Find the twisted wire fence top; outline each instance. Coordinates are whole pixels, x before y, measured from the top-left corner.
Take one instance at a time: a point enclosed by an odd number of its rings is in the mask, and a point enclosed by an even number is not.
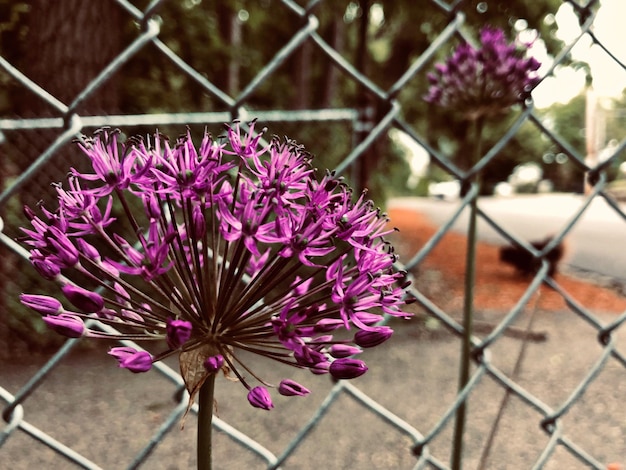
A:
[[[490,332],[472,337],[473,368],[468,384],[457,394],[458,348],[463,329],[456,311],[444,311],[416,283],[411,292],[418,300],[418,318],[408,326],[401,324],[391,344],[368,358],[373,373],[355,382],[325,382],[307,402],[289,403],[261,418],[255,410],[242,410],[229,398],[228,385],[217,386],[216,461],[229,462],[224,468],[448,468],[453,417],[463,402],[470,403],[465,456],[468,468],[607,468],[608,463],[626,459],[626,415],[621,404],[626,390],[626,358],[620,336],[626,314],[609,316],[588,309],[550,275],[546,255],[575,229],[594,201],[603,200],[621,221],[626,214],[607,189],[607,172],[626,147],[623,136],[600,163],[590,161],[554,130],[529,99],[492,146],[471,166],[464,166],[428,135],[428,125],[416,126],[415,83],[424,80],[427,70],[460,39],[473,40],[469,21],[491,2],[429,1],[438,14],[415,28],[432,28],[428,48],[410,51],[405,69],[382,85],[371,78],[358,53],[354,61],[327,32],[334,21],[358,23],[359,3],[312,1],[306,4],[288,0],[262,2],[289,24],[262,25],[274,49],[266,56],[231,31],[234,47],[229,58],[215,57],[213,63],[198,64],[168,32],[169,26],[190,19],[167,16],[163,1],[135,2],[120,0],[100,2],[119,16],[130,32],[87,82],[63,96],[22,71],[14,56],[0,56],[0,79],[38,105],[32,114],[22,109],[0,117],[0,148],[3,153],[1,194],[4,298],[0,320],[9,326],[16,304],[7,297],[26,288],[12,273],[28,274],[28,254],[14,239],[22,222],[18,206],[42,198],[51,176],[67,170],[72,141],[100,126],[122,127],[127,132],[200,126],[216,129],[226,121],[255,119],[279,134],[284,126],[295,139],[300,128],[319,129],[309,150],[335,149],[327,164],[359,186],[376,179],[366,171],[373,164],[385,179],[386,166],[376,159],[377,145],[398,130],[429,153],[432,164],[466,188],[457,208],[427,243],[404,255],[397,265],[415,279],[428,276],[420,266],[479,195],[473,177],[495,166],[528,125],[536,129],[566,157],[573,171],[587,174],[588,189],[576,209],[541,250],[495,219],[478,201],[478,216],[505,240],[540,259],[540,267],[513,308],[500,314]],[[0,468],[31,468],[38,464],[63,468],[186,468],[193,466],[193,439],[187,430],[177,431],[189,400],[181,378],[168,362],[158,363],[147,381],[135,381],[109,364],[103,364],[78,340],[68,340],[50,355],[28,364],[7,360],[0,374]],[[107,89],[147,57],[162,68],[162,75],[144,79],[162,83],[170,104],[176,102],[177,77],[183,76],[198,100],[167,108],[158,104],[106,107]],[[304,97],[301,102],[264,102],[269,87],[290,87],[284,69],[307,54],[335,74],[327,73],[352,100],[323,99],[321,107]],[[557,340],[577,345],[573,350],[559,350],[559,345],[531,350],[527,343],[510,337],[511,328],[528,318],[528,330],[541,321],[533,313],[542,285],[557,291],[569,308],[558,319]],[[624,70],[619,54],[602,43],[602,32],[593,29],[599,2],[553,1],[554,14],[564,3],[578,19],[580,32],[556,52],[553,64],[542,69],[544,81],[568,60],[575,44],[588,39]],[[480,456],[503,396],[511,415],[499,428],[500,440],[488,457]],[[237,83],[219,78],[221,71],[232,64],[232,55],[240,58]],[[418,334],[432,319],[440,325],[434,338]],[[320,79],[307,90],[318,98],[330,84]],[[275,44],[270,26],[290,36],[284,43]],[[525,374],[520,372],[521,359],[538,366]],[[187,1],[183,8],[193,9],[202,2]],[[241,8],[238,21],[252,21]],[[247,70],[246,63],[262,64]]]

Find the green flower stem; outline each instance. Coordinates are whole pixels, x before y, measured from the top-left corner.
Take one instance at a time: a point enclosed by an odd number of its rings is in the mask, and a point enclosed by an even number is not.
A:
[[[477,214],[477,201],[480,191],[480,175],[476,175],[474,182],[476,186],[476,195],[471,201],[469,207],[470,211],[468,227],[466,261],[464,284],[463,331],[461,358],[458,389],[459,394],[469,381],[471,361],[471,341],[473,329],[474,299],[475,274],[476,268]],[[462,470],[463,440],[467,410],[467,402],[463,401],[457,410],[454,433],[454,440],[452,462],[452,470]],[[480,117],[473,121],[474,152],[470,167],[477,163],[482,156],[482,132],[484,119]]]
[[[198,414],[197,443],[197,466],[198,470],[212,470],[212,422],[213,412],[214,390],[215,380],[216,374],[210,374],[200,388],[198,395],[198,405],[199,403]]]

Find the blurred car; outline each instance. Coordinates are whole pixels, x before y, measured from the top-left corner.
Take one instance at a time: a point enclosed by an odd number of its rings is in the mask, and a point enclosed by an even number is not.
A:
[[[445,200],[454,200],[458,198],[460,194],[460,183],[457,179],[453,181],[437,182],[430,183],[428,186],[428,196],[433,197]]]

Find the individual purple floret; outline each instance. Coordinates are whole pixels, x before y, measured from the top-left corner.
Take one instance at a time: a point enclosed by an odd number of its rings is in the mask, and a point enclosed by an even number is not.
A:
[[[150,351],[124,346],[111,349],[120,366],[136,373],[148,371],[154,362],[177,353],[187,387],[192,395],[204,378],[221,370],[237,379],[247,390],[250,404],[269,411],[273,406],[266,382],[255,374],[250,359],[253,354],[339,379],[357,378],[368,369],[364,362],[349,357],[390,338],[392,328],[378,325],[384,314],[406,318],[404,274],[394,270],[395,253],[383,237],[391,231],[386,216],[362,195],[354,203],[349,186],[329,171],[319,179],[304,148],[291,141],[274,138],[266,145],[252,123],[246,135],[237,124],[228,128],[227,136],[215,140],[207,133],[196,147],[189,132],[172,143],[157,132],[152,139],[128,139],[124,144],[116,131],[102,130],[79,145],[94,167],[91,173],[70,170],[67,185],[55,184],[58,208],[24,209],[32,227],[23,230],[33,266],[44,277],[61,285],[63,299],[23,293],[21,301],[42,315],[48,327],[67,336],[148,342]],[[282,395],[301,396],[310,392],[304,386],[285,378],[277,388]]]
[[[224,359],[222,355],[218,354],[219,355],[211,356],[207,357],[204,362],[204,366],[208,373],[214,373],[220,370],[224,363]]]
[[[288,396],[307,396],[310,392],[307,388],[296,382],[290,379],[283,379],[278,386],[278,390],[281,395]]]
[[[524,56],[530,44],[509,43],[501,29],[486,27],[480,33],[480,48],[475,48],[467,43],[460,44],[445,62],[437,64],[434,71],[428,74],[430,86],[428,92],[424,97],[427,102],[464,113],[471,118],[487,115],[496,114],[525,99],[539,82],[538,69],[541,65],[535,58]]]
[[[152,363],[152,358],[148,352],[144,351],[138,351],[130,347],[115,347],[110,350],[109,354],[117,359],[120,367],[125,368],[135,373],[146,372],[151,369]]]
[[[342,359],[337,359],[330,364],[329,371],[334,378],[339,379],[352,379],[360,376],[367,372],[368,368],[363,360],[349,358],[340,358]]]
[[[57,315],[48,315],[43,317],[44,323],[52,330],[64,336],[71,338],[77,338],[82,337],[85,333],[86,328],[81,318],[76,315],[69,313],[61,313]]]
[[[274,407],[269,391],[265,387],[261,386],[256,386],[250,390],[247,396],[249,403],[254,407],[266,410],[269,410]]]

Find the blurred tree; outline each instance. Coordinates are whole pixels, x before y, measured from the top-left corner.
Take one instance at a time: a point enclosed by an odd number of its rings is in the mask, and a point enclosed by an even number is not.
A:
[[[23,74],[66,105],[70,105],[88,83],[98,75],[121,50],[122,27],[120,9],[106,0],[96,0],[89,2],[78,0],[61,0],[54,2],[43,0],[26,1],[27,9],[24,28],[20,42],[16,44],[17,56],[14,62]],[[13,160],[17,174],[23,172],[32,161],[47,148],[62,130],[39,130],[10,133],[8,137],[16,154]],[[82,157],[69,162],[65,159],[71,154],[65,152],[44,167],[31,188],[33,194],[24,193],[24,203],[34,204],[47,193],[50,181],[62,180],[69,165],[80,165]],[[84,114],[111,114],[119,112],[117,80],[113,78],[78,106],[76,112]],[[28,88],[19,86],[14,88],[13,111],[22,118],[37,118],[58,116],[58,112]]]
[[[572,146],[583,159],[586,153],[585,130],[585,94],[580,94],[565,104],[556,104],[552,106],[547,115],[552,125],[552,130]],[[544,162],[544,173],[546,177],[553,181],[557,190],[566,191],[582,192],[584,184],[584,172],[574,164],[570,160],[559,146],[552,144]]]
[[[164,1],[157,10],[162,19],[160,39],[221,90],[234,98],[293,36],[305,22],[280,0],[238,0],[230,2],[209,2],[200,0]],[[343,1],[314,2],[312,12],[321,21],[317,33],[358,69],[364,70],[372,81],[384,90],[397,81],[417,57],[428,47],[450,21],[452,15],[433,1],[417,2],[410,0],[378,1],[371,0]],[[247,97],[243,104],[249,109],[293,109],[335,107],[356,107],[373,114],[374,123],[388,111],[387,106],[348,77],[308,40]],[[63,82],[51,72],[57,69],[40,64],[53,64],[60,51],[53,50],[64,43],[65,53],[75,53],[74,63],[85,73],[97,61],[105,62],[115,52],[119,27],[111,26],[110,21],[119,22],[120,8],[108,2],[89,2],[89,8],[77,0],[54,2],[23,0],[30,10],[20,40],[22,45],[43,37],[55,28],[62,34],[66,25],[75,39],[93,33],[94,39],[75,43],[62,41],[58,37],[38,47],[21,48],[25,59],[44,52],[49,60],[26,60],[31,68],[50,74],[51,83]],[[121,73],[119,101],[110,96],[108,108],[119,106],[122,113],[228,111],[227,104],[209,93],[152,47],[146,47],[125,65]],[[476,36],[478,29],[487,24],[502,27],[507,31],[536,30],[552,54],[562,45],[553,33],[557,26],[553,16],[562,0],[539,0],[531,4],[524,0],[468,0],[457,5],[453,11],[462,11],[466,17],[464,28],[468,34]],[[403,117],[433,144],[448,143],[466,134],[466,123],[456,117],[427,105],[421,98],[427,87],[423,72],[406,84],[397,97],[403,105]],[[345,135],[345,126],[312,125],[297,126],[294,137],[306,144],[314,141],[320,156],[320,167],[333,166],[360,137]],[[360,172],[363,185],[371,186],[370,175],[388,165],[387,159],[395,155],[385,143],[376,142],[376,147],[366,158]],[[89,17],[75,24],[80,12],[89,10],[101,20],[91,29]],[[136,29],[129,17],[124,17],[126,40],[136,36]],[[458,41],[452,41],[438,51],[438,59],[446,55]],[[112,32],[103,44],[96,39],[102,29]],[[141,9],[151,4],[148,0],[136,0],[135,5]],[[78,77],[67,89],[80,86],[85,82]],[[493,129],[493,140],[503,133],[501,129]],[[73,1],[84,6],[71,11]],[[56,18],[65,18],[57,27]],[[0,46],[4,55],[10,49]],[[6,5],[7,0],[0,0],[0,6]],[[498,180],[507,175],[493,175]],[[85,48],[99,52],[90,54]]]
[[[77,0],[60,0],[53,2],[45,0],[25,0],[14,4],[3,2],[0,6],[9,21],[3,23],[1,53],[27,77],[66,105],[70,104],[90,81],[94,79],[120,51],[122,34],[121,9],[107,0],[95,0],[88,2]],[[85,159],[72,149],[67,148],[43,166],[25,190],[3,210],[3,217],[12,223],[6,225],[9,231],[25,221],[15,223],[23,203],[32,207],[52,194],[49,183],[62,180],[70,167],[83,168]],[[2,164],[2,186],[6,187],[18,175],[24,172],[33,161],[47,148],[62,131],[61,129],[38,129],[8,132],[6,149]],[[2,111],[24,118],[57,117],[58,113],[36,94],[8,79],[9,93],[3,95]],[[19,292],[27,287],[28,279],[25,275],[17,286],[12,274],[19,263],[16,256],[3,245],[0,246],[2,287],[0,316],[6,311],[17,312],[21,310],[17,300]],[[4,343],[13,343],[22,336],[26,344],[41,346],[48,341],[56,345],[59,339],[52,336],[39,336],[37,341],[33,340],[31,330],[42,325],[29,314],[16,314],[0,319],[8,327],[0,329],[8,334]],[[119,111],[116,79],[111,79],[100,89],[77,107],[76,112],[84,114],[111,114]],[[41,281],[30,279],[35,285]]]
[[[163,19],[161,39],[185,60],[214,84],[234,98],[291,38],[303,24],[302,19],[278,0],[239,0],[232,2],[187,1],[165,2],[159,12]],[[315,4],[312,11],[320,21],[318,33],[345,58],[381,88],[386,89],[398,80],[410,65],[432,42],[450,21],[450,14],[433,2],[360,0],[356,1],[326,1]],[[373,115],[369,122],[374,123],[388,111],[387,105],[350,79],[308,40],[242,103],[249,109],[293,109],[335,107],[355,107]],[[122,94],[122,106],[129,112],[227,110],[227,105],[206,92],[192,79],[155,55],[153,50],[147,50],[126,66]],[[529,29],[538,31],[549,52],[559,51],[560,43],[553,33],[557,23],[544,20],[558,10],[562,0],[540,0],[530,5],[525,0],[505,1],[472,1],[462,3],[457,7],[466,14],[465,29],[473,36],[485,24],[503,27],[505,31]],[[421,98],[427,87],[424,74],[418,74],[398,95],[405,119],[436,146],[443,141],[450,142],[466,134],[466,122],[427,105]],[[346,127],[308,124],[304,126],[293,126],[295,133],[289,134],[319,154],[318,163],[321,167],[331,167],[338,162],[348,148],[363,137],[345,135]],[[384,198],[384,185],[379,185],[380,179],[371,180],[371,175],[401,157],[381,141],[365,157],[358,172],[358,186],[370,186],[372,195]],[[517,143],[524,155],[516,154],[511,146],[509,154],[515,159],[496,168],[506,171],[528,156],[528,149],[521,140]],[[438,52],[442,58],[457,43],[453,41]],[[492,142],[502,134],[502,125],[493,130]],[[507,174],[493,174],[493,181],[502,180]],[[143,0],[138,7],[145,7],[148,2]]]
[[[541,111],[542,117],[556,134],[564,140],[584,159],[586,154],[586,135],[585,130],[586,96],[585,91],[564,104],[555,104],[549,108]],[[559,146],[550,142],[544,155],[543,163],[544,175],[555,183],[555,188],[562,191],[582,191],[584,173],[578,166],[574,165]],[[600,153],[608,146],[615,145],[626,135],[626,90],[621,97],[613,99],[606,98],[602,100],[598,114],[600,120],[602,139],[598,142]],[[626,151],[623,151],[612,159],[610,164],[606,167],[608,181],[613,180],[618,174],[620,164],[626,157]]]
[[[621,96],[611,101],[604,111],[605,115],[606,130],[605,134],[607,140],[606,145],[610,148],[617,145],[626,138],[626,89],[624,89]],[[619,177],[623,179],[624,175],[623,171],[620,172],[620,166],[626,159],[626,150],[622,150],[613,160],[609,168],[609,178],[611,179]]]

